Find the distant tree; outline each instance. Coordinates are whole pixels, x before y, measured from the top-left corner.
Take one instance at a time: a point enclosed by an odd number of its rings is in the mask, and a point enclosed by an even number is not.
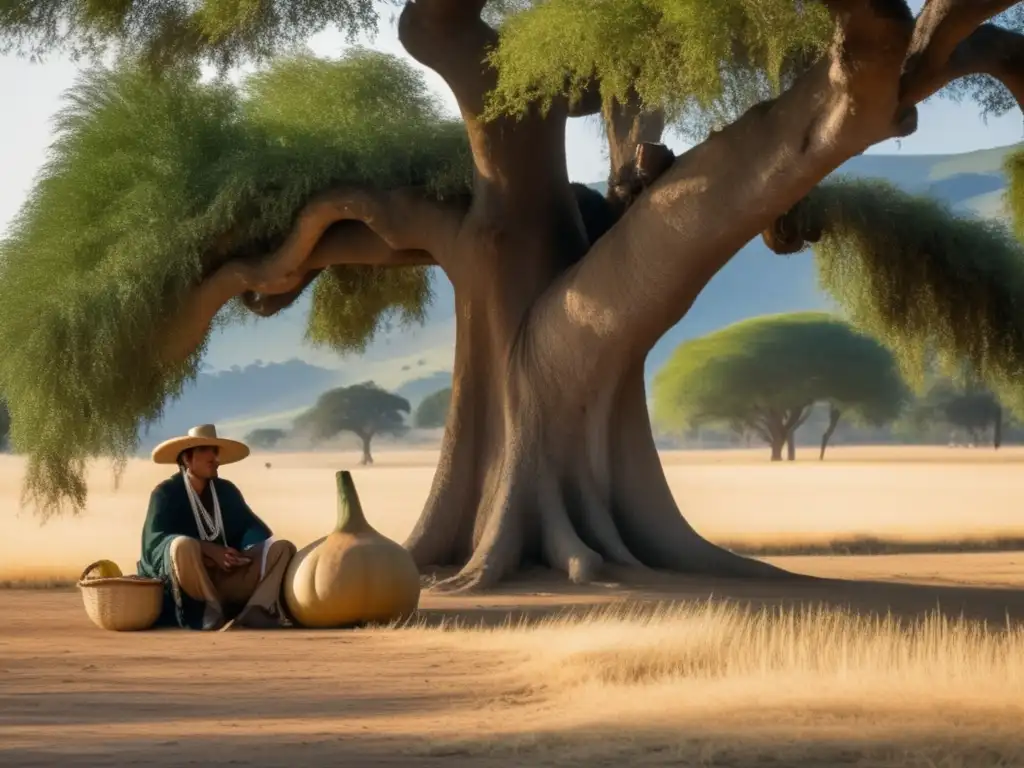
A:
[[[10,415],[5,401],[0,400],[0,450],[6,450],[8,443],[8,438],[10,430]]]
[[[370,446],[373,437],[379,434],[401,435],[407,430],[402,413],[409,414],[412,408],[406,399],[382,389],[372,382],[364,383],[330,390],[322,394],[315,405],[296,419],[294,425],[295,431],[315,441],[328,440],[342,432],[352,432],[361,439],[363,454],[361,464],[373,464]]]
[[[822,313],[797,313],[759,317],[734,324],[709,335],[681,344],[654,379],[654,418],[665,428],[683,429],[700,424],[722,424],[739,433],[754,433],[770,444],[772,461],[781,460],[783,445],[789,444],[789,460],[796,458],[792,435],[807,418],[814,403],[829,403],[830,423],[822,439],[821,458],[842,415],[849,413],[865,422],[880,425],[897,417],[910,394],[892,354],[878,341],[855,330],[841,319]]]
[[[991,429],[993,448],[998,449],[1002,444],[1003,410],[997,395],[987,388],[973,380],[969,379],[958,385],[954,380],[940,379],[932,384],[921,399],[913,407],[912,420],[919,428],[928,423],[940,422],[964,431],[975,445],[980,443],[985,432]]]
[[[271,428],[259,428],[248,433],[244,438],[244,442],[255,448],[268,449],[272,448],[286,436],[287,432],[283,429]]]
[[[422,400],[416,410],[414,417],[415,427],[427,429],[444,427],[447,418],[453,390],[449,387],[433,393]]]

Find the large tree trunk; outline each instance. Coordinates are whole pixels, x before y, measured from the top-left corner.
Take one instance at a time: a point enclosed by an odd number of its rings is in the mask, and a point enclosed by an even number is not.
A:
[[[993,427],[993,446],[997,451],[1000,447],[1002,442],[1002,436],[1003,420],[1001,407],[996,406],[995,411]]]
[[[784,447],[787,451],[787,458],[790,462],[795,460],[795,432],[805,421],[810,411],[810,406],[794,408],[780,408],[776,407],[766,408],[756,414],[750,425],[769,444],[771,451],[771,461],[782,461]]]
[[[532,561],[558,569],[577,582],[592,579],[607,565],[734,576],[795,576],[762,562],[737,556],[703,539],[683,518],[671,493],[655,447],[645,402],[643,362],[652,345],[685,314],[702,289],[747,241],[767,230],[827,174],[874,143],[912,131],[916,114],[906,94],[928,95],[947,77],[927,54],[932,36],[943,46],[960,38],[937,23],[913,39],[917,59],[903,72],[915,25],[904,2],[830,0],[838,28],[831,50],[779,98],[755,108],[681,157],[615,186],[606,227],[586,226],[566,171],[564,139],[568,116],[599,113],[604,107],[589,94],[580,105],[556,98],[545,113],[534,106],[521,115],[483,121],[485,98],[497,80],[485,57],[498,35],[478,18],[485,0],[418,0],[406,3],[399,20],[399,38],[410,55],[440,75],[453,91],[465,123],[475,165],[470,207],[429,205],[414,195],[340,190],[312,203],[277,256],[254,266],[229,265],[205,282],[190,311],[208,325],[209,311],[240,291],[295,296],[308,281],[309,270],[335,263],[414,264],[437,262],[454,285],[457,326],[452,399],[440,459],[426,507],[405,543],[419,566],[462,566],[449,587],[487,586]],[[633,152],[628,144],[660,132],[664,118],[649,112],[643,124],[634,99],[605,111],[618,161]],[[327,231],[346,218],[363,222],[367,232],[358,229]],[[357,263],[340,252],[361,237]]]
[[[398,32],[408,52],[446,79],[459,101],[475,158],[474,196],[451,253],[439,260],[455,287],[456,343],[452,398],[438,466],[425,509],[405,543],[419,566],[462,566],[446,587],[468,588],[491,585],[529,562],[551,567],[580,583],[599,577],[607,565],[642,571],[651,568],[741,576],[790,574],[759,561],[740,557],[704,540],[683,518],[669,489],[654,442],[647,411],[643,377],[644,347],[595,379],[581,380],[573,369],[573,356],[540,354],[538,340],[554,341],[546,329],[553,324],[536,313],[537,302],[591,247],[574,191],[568,183],[563,135],[570,105],[556,102],[544,118],[534,113],[484,124],[478,117],[482,94],[493,81],[493,72],[479,70],[475,50],[463,57],[454,47],[439,49],[434,31],[463,12],[457,4],[419,2],[405,6]],[[628,128],[629,119],[642,119],[634,104],[612,109],[617,134],[628,138],[660,130],[660,115],[642,117],[653,127]],[[468,13],[457,24],[460,40],[494,41],[493,32]]]
[[[362,450],[361,465],[367,466],[374,464],[370,448],[371,442],[373,437],[373,433],[360,433],[358,436],[360,437]]]
[[[470,312],[461,310],[456,318],[459,327],[451,409],[440,460],[426,509],[405,544],[420,566],[465,566],[449,586],[466,587],[489,585],[530,562],[563,571],[574,582],[590,581],[604,573],[606,565],[638,569],[654,568],[729,576],[789,576],[786,572],[759,561],[740,557],[705,540],[683,518],[668,485],[654,441],[647,410],[642,363],[609,383],[604,397],[580,400],[574,409],[565,408],[565,399],[530,385],[533,373],[529,359],[494,360],[504,373],[493,376],[477,357],[469,367],[466,353]]]

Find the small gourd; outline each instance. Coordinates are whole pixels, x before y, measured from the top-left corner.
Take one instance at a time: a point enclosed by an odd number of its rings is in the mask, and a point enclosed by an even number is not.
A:
[[[372,622],[385,622],[406,617],[417,610],[420,593],[419,572],[410,554],[404,547],[379,533],[366,521],[350,471],[336,472],[337,493],[337,521],[334,531],[296,553],[290,561],[283,584],[283,594],[288,611],[295,622],[303,627],[316,628],[349,626]]]
[[[108,559],[104,559],[91,564],[82,575],[82,580],[98,579],[103,578],[114,578],[123,576],[122,571],[116,563]]]

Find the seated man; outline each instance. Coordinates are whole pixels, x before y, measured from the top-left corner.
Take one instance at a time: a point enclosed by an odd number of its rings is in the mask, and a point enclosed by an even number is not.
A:
[[[235,484],[218,477],[218,466],[246,459],[250,449],[241,442],[217,437],[214,425],[204,425],[190,429],[188,436],[168,440],[155,448],[151,456],[157,464],[177,464],[179,471],[153,489],[142,535],[142,558],[137,566],[139,575],[166,579],[164,610],[160,623],[175,623],[183,627],[208,630],[225,629],[234,626],[264,627],[288,625],[280,596],[283,577],[296,546],[285,540],[275,540],[269,527],[251,511]]]

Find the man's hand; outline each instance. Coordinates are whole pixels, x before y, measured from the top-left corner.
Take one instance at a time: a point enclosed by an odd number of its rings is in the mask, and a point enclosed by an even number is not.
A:
[[[229,571],[248,564],[252,560],[242,555],[237,549],[222,546],[213,542],[201,542],[201,548],[204,558],[209,560],[218,568],[224,571]]]
[[[233,548],[228,547],[225,551],[225,558],[229,564],[229,568],[234,568],[244,566],[250,563],[251,559]]]

